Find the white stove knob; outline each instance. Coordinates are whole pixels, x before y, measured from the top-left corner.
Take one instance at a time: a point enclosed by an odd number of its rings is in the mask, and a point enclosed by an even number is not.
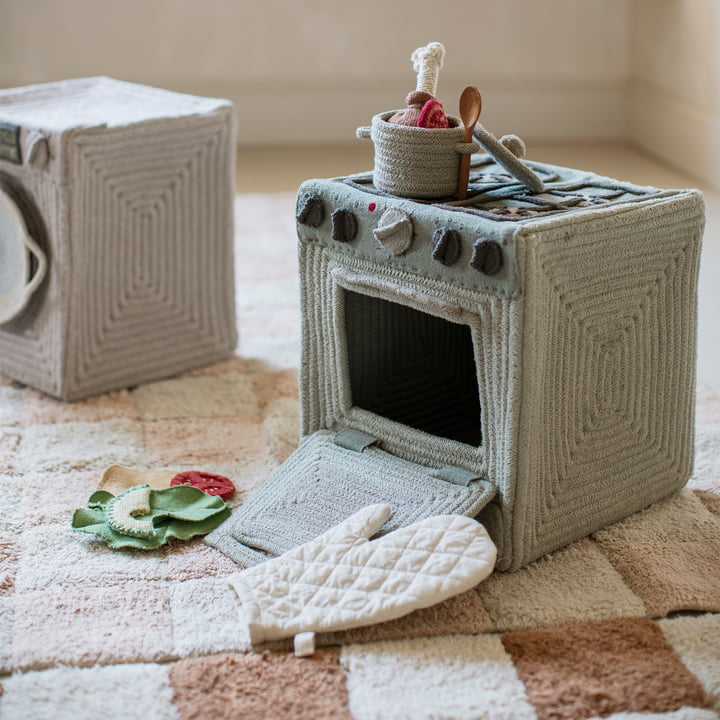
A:
[[[409,215],[403,209],[392,207],[385,210],[373,232],[375,239],[393,256],[403,255],[411,246],[413,241],[413,226]]]

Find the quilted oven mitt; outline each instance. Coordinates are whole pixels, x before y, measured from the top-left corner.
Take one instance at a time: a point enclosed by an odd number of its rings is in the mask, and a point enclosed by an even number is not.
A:
[[[193,487],[182,485],[155,491],[146,484],[132,487],[115,496],[111,493],[103,490],[96,491],[90,497],[86,507],[75,509],[72,520],[72,526],[75,530],[100,535],[111,548],[157,549],[171,538],[186,539],[208,533],[229,517],[231,510],[219,496],[211,496]]]
[[[253,644],[293,636],[298,650],[298,634],[346,629],[394,619],[420,608],[428,607],[476,586],[492,572],[496,557],[496,548],[484,527],[473,519],[457,515],[440,515],[424,519],[374,540],[367,540],[392,516],[391,506],[377,503],[364,508],[313,540],[272,559],[228,577],[228,581],[238,596],[240,620],[246,624]],[[300,640],[309,640],[311,653],[314,641],[311,635]]]

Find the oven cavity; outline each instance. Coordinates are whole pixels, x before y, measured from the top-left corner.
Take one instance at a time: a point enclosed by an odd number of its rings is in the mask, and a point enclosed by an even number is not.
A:
[[[351,291],[344,290],[345,326],[351,395],[354,406],[429,434],[480,447],[482,440],[481,413],[474,351],[470,327],[452,322],[401,304]]]

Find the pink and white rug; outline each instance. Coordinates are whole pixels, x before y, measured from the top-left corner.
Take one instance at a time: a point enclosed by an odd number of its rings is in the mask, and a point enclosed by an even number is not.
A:
[[[232,477],[239,491],[230,504],[240,504],[291,452],[298,440],[297,364],[299,341],[293,195],[246,195],[237,200],[237,288],[241,342],[235,359],[174,378],[68,405],[0,377],[0,716],[4,719],[190,718],[313,718],[436,718],[666,718],[676,720],[718,718],[720,689],[720,398],[700,389],[698,399],[696,471],[688,489],[511,575],[496,575],[468,593],[396,621],[319,638],[324,647],[313,659],[298,659],[281,647],[256,652],[242,633],[225,579],[237,566],[199,539],[149,552],[111,550],[91,536],[72,532],[69,518],[97,486],[103,469],[114,462],[140,468],[199,469]]]

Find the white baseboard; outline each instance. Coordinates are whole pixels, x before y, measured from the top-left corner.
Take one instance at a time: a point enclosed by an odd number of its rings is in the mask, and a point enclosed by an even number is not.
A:
[[[218,85],[191,88],[194,93],[229,98],[238,108],[239,134],[238,142],[242,145],[343,143],[354,142],[357,126],[369,125],[373,114],[403,106],[405,94],[410,88],[390,88],[379,83],[375,85],[282,87],[276,85],[245,87]],[[481,87],[483,102],[481,122],[497,136],[514,132],[525,139],[551,141],[576,140],[617,140],[626,138],[626,91],[623,83],[587,84],[546,82],[541,85],[507,87],[500,84]],[[449,114],[457,114],[457,103],[463,86],[446,82],[437,93]]]
[[[659,88],[642,83],[634,83],[630,93],[630,116],[629,120],[630,138],[634,143],[658,157],[716,188],[720,188],[720,115],[692,104]]]

